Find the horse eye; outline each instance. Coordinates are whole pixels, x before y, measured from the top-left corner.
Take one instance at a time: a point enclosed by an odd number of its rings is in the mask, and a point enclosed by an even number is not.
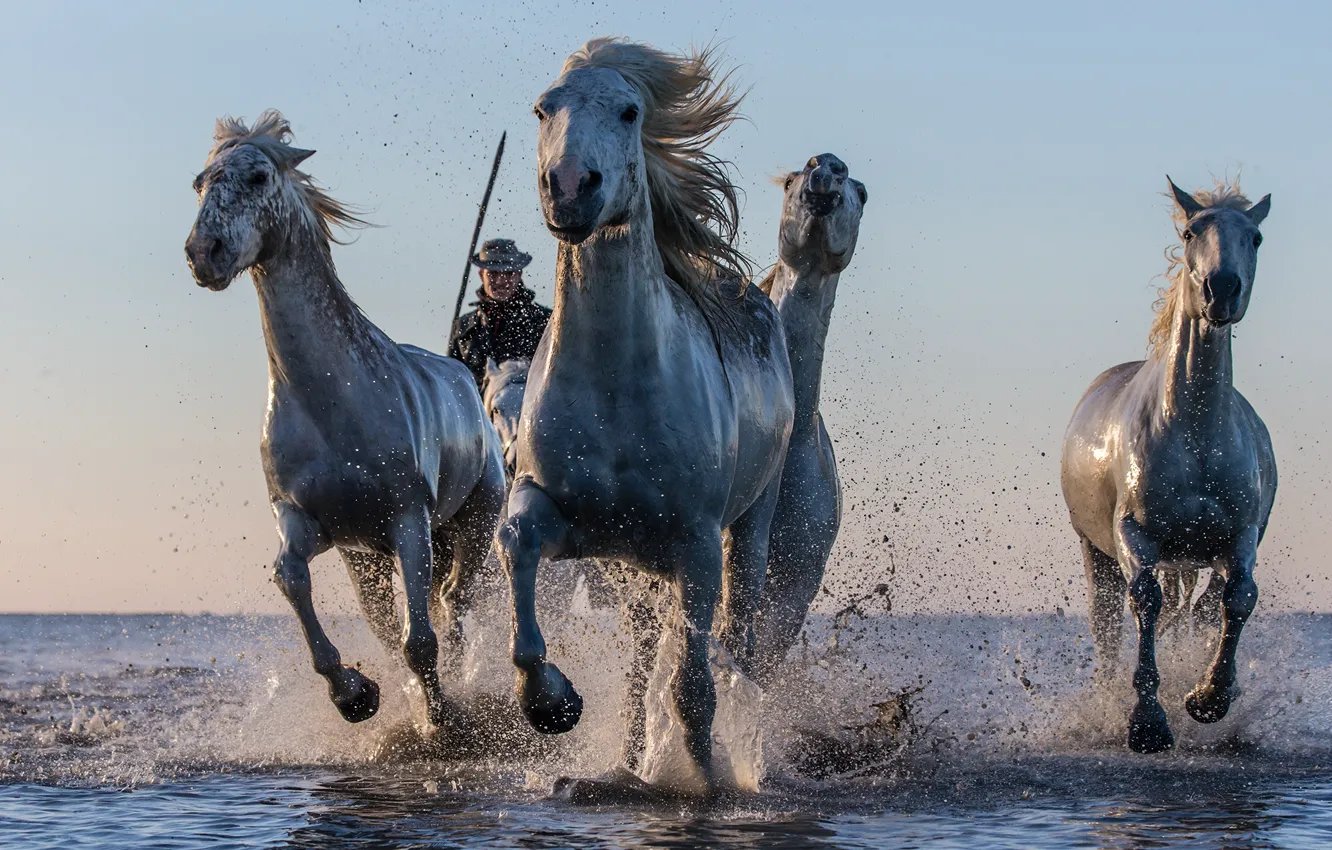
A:
[[[268,173],[265,171],[258,171],[250,175],[249,179],[249,183],[254,186],[262,186],[266,184],[268,180]]]
[[[1261,244],[1263,239],[1261,234],[1254,234],[1253,240],[1253,244],[1256,250]]]
[[[794,181],[796,175],[793,173],[787,176],[784,183],[784,190],[789,190]]]
[[[538,121],[544,121],[547,117],[541,108],[537,107],[533,107],[533,112]]]
[[[1194,234],[1190,229],[1185,229],[1182,233],[1182,239],[1186,242],[1190,241],[1194,238]]]
[[[633,106],[628,106],[621,114],[621,119],[627,123],[633,123],[637,118],[639,113],[637,107]]]
[[[203,188],[202,174],[194,179],[192,183],[192,187],[196,194],[201,192]]]

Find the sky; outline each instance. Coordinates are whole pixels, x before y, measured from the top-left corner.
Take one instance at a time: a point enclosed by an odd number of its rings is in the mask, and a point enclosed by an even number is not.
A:
[[[214,119],[277,107],[293,122],[296,144],[319,152],[304,166],[339,199],[360,206],[378,226],[333,253],[343,281],[366,313],[395,339],[441,350],[491,155],[502,130],[510,137],[484,236],[510,236],[535,257],[526,279],[549,304],[556,247],[541,221],[535,192],[533,99],[556,77],[563,58],[591,36],[622,35],[674,50],[716,42],[748,91],[741,122],[716,143],[743,191],[742,244],[760,267],[773,262],[781,193],[769,180],[825,150],[839,155],[870,192],[857,253],[842,281],[828,345],[823,411],[836,441],[846,493],[846,519],[829,574],[830,603],[886,581],[897,611],[1085,609],[1082,565],[1058,487],[1059,440],[1079,395],[1100,370],[1142,356],[1171,230],[1165,174],[1191,189],[1239,173],[1250,196],[1274,195],[1250,311],[1235,333],[1236,381],[1271,428],[1282,482],[1257,574],[1265,606],[1329,610],[1329,392],[1327,235],[1327,140],[1332,137],[1332,55],[1325,46],[1332,11],[1320,4],[998,3],[572,2],[398,4],[270,1],[227,3],[5,3],[0,40],[0,594],[0,611],[288,611],[269,574],[277,543],[257,452],[267,373],[253,287],[245,277],[219,295],[194,286],[181,251],[197,205],[190,184],[208,152]],[[320,604],[344,608],[350,595],[340,563],[327,556],[314,566]]]

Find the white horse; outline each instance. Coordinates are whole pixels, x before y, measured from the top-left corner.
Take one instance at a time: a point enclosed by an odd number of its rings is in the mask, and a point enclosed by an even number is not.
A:
[[[753,620],[766,568],[769,528],[792,422],[794,393],[780,316],[756,287],[736,284],[744,259],[732,246],[738,222],[734,188],[705,147],[737,115],[733,90],[715,79],[709,55],[676,56],[624,41],[598,38],[566,59],[561,77],[537,100],[539,190],[544,219],[560,243],[554,314],[532,364],[518,440],[517,475],[495,543],[510,580],[514,609],[513,652],[520,705],[534,728],[551,734],[570,730],[581,715],[581,697],[548,657],[534,608],[539,557],[615,559],[669,579],[681,608],[683,653],[670,684],[690,755],[707,790],[714,788],[711,733],[716,697],[707,656],[716,603],[723,601],[722,641],[739,657],[752,652]]]
[[[1066,432],[1062,456],[1062,486],[1073,526],[1080,538],[1089,586],[1092,632],[1102,679],[1108,678],[1118,663],[1125,594],[1137,620],[1139,651],[1133,683],[1139,697],[1129,719],[1128,746],[1137,752],[1160,752],[1173,746],[1174,738],[1157,694],[1160,679],[1154,641],[1164,600],[1156,570],[1193,571],[1209,565],[1226,577],[1220,594],[1221,638],[1206,677],[1186,699],[1186,710],[1200,724],[1222,720],[1237,695],[1235,657],[1240,634],[1258,599],[1253,570],[1274,502],[1277,483],[1276,461],[1267,427],[1233,384],[1231,328],[1246,315],[1255,280],[1261,224],[1270,210],[1270,195],[1252,205],[1235,187],[1223,186],[1214,192],[1187,193],[1170,183],[1183,252],[1172,256],[1171,284],[1151,334],[1153,349],[1147,360],[1120,364],[1097,376],[1079,403]]]
[[[483,405],[500,438],[507,471],[511,477],[516,464],[518,431],[531,361],[527,359],[512,359],[497,365],[493,359],[488,357],[482,391]]]
[[[841,272],[849,265],[855,250],[867,191],[862,182],[850,178],[846,163],[827,153],[810,158],[802,171],[789,173],[784,180],[784,203],[779,232],[778,262],[760,287],[769,293],[781,316],[790,353],[795,393],[795,418],[771,532],[768,573],[758,618],[754,673],[761,682],[770,677],[797,638],[821,583],[841,522],[842,495],[833,446],[819,410],[824,349]]]
[[[331,699],[346,720],[358,723],[376,714],[379,686],[356,669],[345,665],[317,619],[311,598],[310,559],[335,546],[343,555],[373,632],[390,648],[404,639],[393,597],[391,574],[396,558],[406,590],[408,626],[403,647],[408,665],[424,687],[429,720],[437,726],[448,719],[437,671],[438,642],[431,625],[430,608],[445,619],[445,638],[459,648],[458,610],[487,553],[505,494],[503,457],[497,435],[486,417],[470,372],[458,361],[392,341],[359,310],[339,281],[330,255],[331,226],[362,223],[295,168],[314,152],[288,145],[289,125],[278,112],[268,110],[251,129],[232,119],[219,120],[212,150],[194,185],[201,204],[185,250],[197,284],[219,292],[247,268],[257,289],[269,364],[270,386],[261,453],[281,543],[275,566],[277,583],[295,609],[310,648],[315,670],[328,681]]]

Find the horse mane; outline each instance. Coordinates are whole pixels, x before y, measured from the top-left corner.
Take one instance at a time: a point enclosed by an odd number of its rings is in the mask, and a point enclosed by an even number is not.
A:
[[[1183,230],[1190,219],[1172,200],[1172,218],[1176,232],[1181,241],[1168,247],[1165,252],[1168,266],[1165,276],[1169,286],[1158,289],[1158,297],[1153,306],[1156,315],[1151,327],[1148,343],[1151,355],[1158,358],[1165,353],[1180,306],[1179,293],[1184,272],[1184,261],[1182,239]],[[1192,195],[1204,209],[1224,208],[1246,210],[1253,204],[1241,191],[1237,177],[1235,180],[1217,180],[1212,190],[1197,190]]]
[[[247,127],[242,119],[225,116],[216,122],[213,145],[204,168],[212,164],[219,155],[232,148],[247,144],[258,148],[267,155],[282,172],[288,175],[295,194],[311,217],[322,235],[331,242],[347,244],[333,234],[332,226],[336,225],[346,230],[373,226],[358,216],[355,209],[334,199],[308,175],[294,167],[298,161],[313,153],[292,147],[290,141],[293,134],[288,120],[277,110],[271,109],[263,111],[253,125]]]
[[[601,37],[589,41],[565,60],[561,73],[580,68],[607,68],[618,72],[640,97],[644,105],[642,135],[647,185],[654,223],[654,237],[668,276],[683,288],[708,316],[719,314],[722,303],[718,283],[725,280],[740,281],[740,298],[745,291],[744,281],[752,276],[752,263],[736,245],[739,232],[738,190],[728,177],[729,164],[706,151],[726,127],[741,117],[738,110],[744,96],[731,81],[731,72],[720,73],[715,48],[675,55],[620,38]]]

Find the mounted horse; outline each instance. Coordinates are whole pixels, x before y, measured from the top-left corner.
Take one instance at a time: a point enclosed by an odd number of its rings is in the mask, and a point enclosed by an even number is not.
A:
[[[723,602],[722,639],[740,657],[752,652],[753,620],[766,569],[769,529],[793,415],[791,373],[779,315],[758,289],[740,282],[746,262],[733,245],[738,223],[735,190],[707,146],[736,116],[737,99],[725,79],[717,80],[709,54],[677,56],[618,40],[596,39],[566,59],[560,78],[537,100],[539,194],[546,224],[559,241],[554,315],[531,367],[518,442],[516,477],[495,543],[509,577],[514,607],[513,657],[520,705],[535,729],[554,734],[572,729],[581,715],[581,697],[548,656],[534,610],[538,560],[588,557],[617,560],[667,579],[681,611],[682,658],[670,681],[673,700],[697,774],[677,790],[714,790],[711,731],[716,699],[707,657],[715,607]]]
[[[331,226],[362,224],[296,167],[314,152],[291,147],[289,125],[278,112],[267,111],[252,128],[230,118],[218,122],[213,149],[194,184],[201,205],[185,250],[197,284],[220,292],[242,271],[249,270],[257,291],[269,365],[269,398],[260,450],[280,539],[275,579],[300,618],[316,672],[328,681],[331,699],[346,720],[359,723],[377,713],[379,686],[353,667],[346,667],[320,624],[311,599],[310,559],[334,547],[342,554],[373,632],[391,650],[401,644],[408,666],[422,683],[430,723],[446,723],[448,712],[437,673],[438,641],[430,620],[441,626],[452,649],[460,649],[458,615],[488,550],[505,492],[503,455],[470,373],[460,362],[392,341],[359,310],[341,284],[330,256]],[[396,561],[406,590],[408,626],[404,639],[393,597],[392,570]]]
[[[1201,724],[1221,720],[1237,696],[1235,656],[1241,631],[1258,600],[1253,571],[1275,497],[1277,473],[1269,432],[1248,401],[1233,387],[1231,332],[1247,311],[1254,284],[1261,224],[1270,209],[1270,195],[1253,205],[1233,186],[1189,195],[1170,182],[1183,251],[1172,254],[1171,283],[1151,333],[1152,350],[1147,360],[1121,364],[1098,376],[1079,403],[1064,438],[1061,481],[1073,526],[1081,540],[1090,591],[1093,638],[1102,676],[1112,673],[1117,663],[1126,591],[1137,622],[1139,651],[1133,682],[1139,698],[1129,721],[1128,745],[1137,752],[1157,752],[1172,748],[1174,740],[1158,697],[1159,675],[1155,655],[1155,637],[1163,596],[1156,570],[1192,571],[1209,566],[1226,577],[1220,596],[1221,638],[1207,675],[1185,700],[1188,713]]]

